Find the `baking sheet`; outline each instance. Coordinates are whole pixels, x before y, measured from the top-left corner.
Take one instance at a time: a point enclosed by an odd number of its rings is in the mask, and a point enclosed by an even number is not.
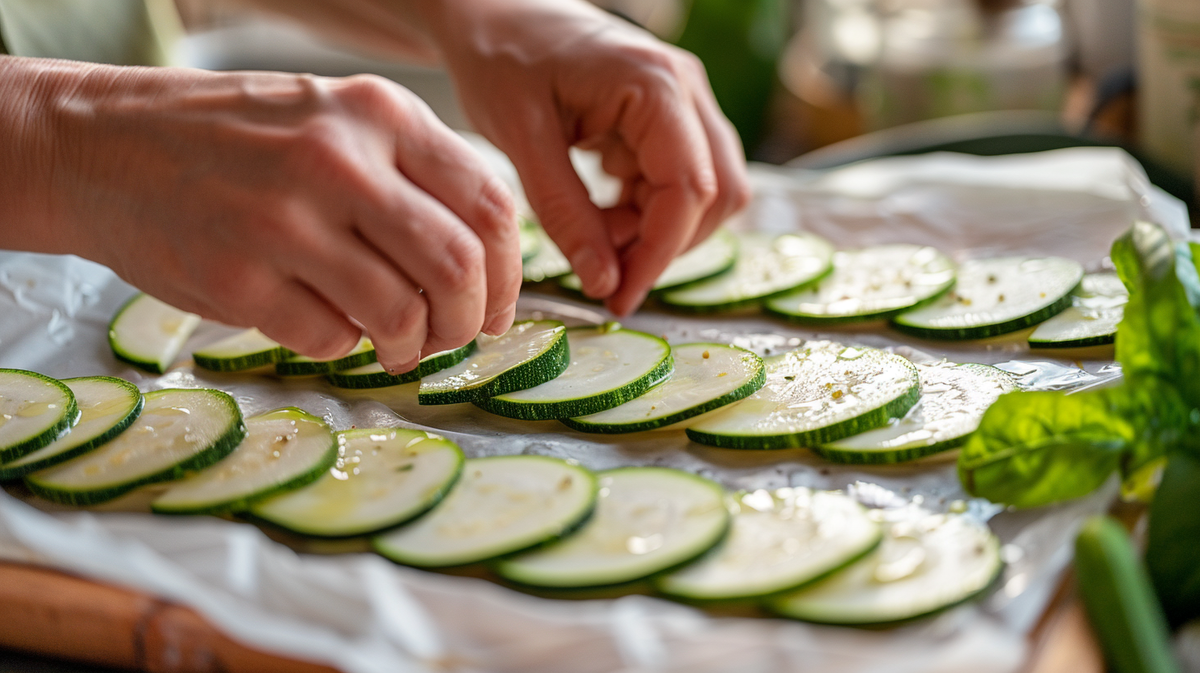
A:
[[[394,566],[355,543],[313,544],[241,523],[209,517],[165,518],[142,513],[154,486],[87,512],[46,504],[14,485],[0,496],[0,557],[47,564],[94,578],[151,591],[192,606],[233,637],[251,646],[352,671],[801,671],[1014,671],[1026,657],[1026,637],[1044,607],[1068,558],[1075,528],[1083,517],[1106,507],[1114,487],[1072,504],[1012,513],[963,494],[950,459],[879,468],[827,464],[804,451],[740,452],[693,445],[677,430],[611,437],[576,434],[553,422],[522,422],[492,416],[469,405],[423,408],[415,404],[415,384],[374,391],[341,391],[314,380],[285,382],[262,376],[212,374],[183,363],[162,377],[148,376],[114,361],[104,340],[108,318],[132,290],[103,267],[72,257],[0,253],[0,366],[32,369],[60,377],[113,373],[136,382],[143,390],[212,385],[232,392],[247,415],[290,404],[324,417],[335,427],[399,426],[435,429],[457,441],[469,456],[526,453],[573,458],[594,469],[633,464],[673,466],[701,474],[734,489],[804,486],[845,489],[870,506],[945,509],[960,500],[1002,538],[1007,569],[988,599],[906,627],[876,632],[813,626],[733,612],[705,611],[644,595],[582,600],[556,600],[522,594],[481,577],[438,574]],[[846,247],[901,241],[936,245],[957,258],[1012,252],[1062,255],[1102,269],[1110,242],[1136,218],[1155,219],[1181,239],[1189,226],[1183,205],[1148,184],[1139,166],[1120,150],[1086,148],[990,159],[947,154],[875,160],[824,174],[755,166],[753,205],[730,226],[778,231],[807,229]],[[1120,375],[1103,349],[1061,359],[1027,352],[1023,334],[966,344],[922,342],[879,328],[816,333],[760,316],[682,317],[650,309],[624,321],[628,327],[662,334],[672,341],[728,341],[768,354],[816,337],[894,349],[910,357],[994,363],[1018,374],[1029,388],[1074,390],[1110,382]],[[601,307],[536,287],[523,293],[518,314],[557,317],[575,325],[611,319]],[[187,351],[233,332],[208,322],[197,331]],[[593,194],[601,200],[612,186],[591,179]],[[594,175],[595,165],[581,157],[582,172]]]

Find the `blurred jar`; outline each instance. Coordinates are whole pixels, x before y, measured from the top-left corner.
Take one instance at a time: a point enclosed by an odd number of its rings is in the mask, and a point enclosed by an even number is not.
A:
[[[818,9],[811,15],[818,23],[813,32],[845,61],[862,66],[856,94],[870,130],[945,116],[995,110],[1059,110],[1065,90],[1068,51],[1061,18],[1054,0],[813,0]]]
[[[1196,165],[1196,156],[1200,151],[1200,33],[1200,0],[1139,0],[1138,57],[1138,93],[1139,133],[1143,148],[1152,156],[1172,168],[1184,173],[1191,173]]]

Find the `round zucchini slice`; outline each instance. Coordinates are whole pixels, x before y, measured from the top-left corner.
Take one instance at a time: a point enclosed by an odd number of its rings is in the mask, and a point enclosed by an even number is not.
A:
[[[0,480],[14,479],[65,461],[93,450],[114,438],[131,425],[142,410],[143,398],[137,387],[121,379],[103,376],[66,379],[61,382],[73,392],[80,413],[79,420],[69,433],[61,436],[50,444],[10,462],[0,465]]]
[[[567,328],[566,332],[571,362],[560,375],[540,385],[476,401],[476,405],[492,413],[508,417],[529,420],[547,420],[594,413],[615,407],[639,396],[663,380],[672,370],[671,347],[662,339],[643,332],[622,329],[616,322],[598,327]]]
[[[57,380],[34,372],[12,369],[0,369],[0,461],[5,462],[15,460],[50,444],[75,424],[80,416],[74,394],[68,386]]]
[[[344,356],[331,360],[318,360],[302,355],[295,355],[277,362],[275,366],[276,375],[284,377],[325,375],[337,371],[363,366],[377,361],[377,355],[373,345],[368,337],[363,336],[355,347]]]
[[[934,248],[914,245],[884,245],[860,250],[839,252],[834,255],[832,273],[813,286],[770,299],[764,303],[765,311],[796,322],[815,325],[844,323],[884,319],[936,299],[952,287],[955,281],[955,266],[951,260]]]
[[[185,343],[200,323],[200,317],[173,307],[147,294],[139,293],[126,302],[117,312],[110,323],[108,337],[111,350],[118,359],[154,373],[164,373],[175,360]]]
[[[202,469],[224,458],[243,440],[246,431],[241,414],[233,397],[221,391],[209,389],[167,389],[145,393],[142,412],[128,429],[95,450],[63,463],[26,476],[26,484],[37,495],[56,502],[85,506],[113,499],[146,484],[177,479],[192,471]]]
[[[541,456],[520,455],[469,459],[464,465],[462,475],[442,502],[428,514],[405,526],[373,538],[373,546],[378,553],[396,562],[421,567],[445,567],[475,563],[518,551],[553,540],[570,532],[590,515],[596,503],[596,477],[584,468],[561,460]]]
[[[765,367],[761,358],[752,352],[730,345],[711,343],[692,343],[672,347],[674,370],[666,380],[643,394],[617,407],[586,416],[561,419],[564,424],[578,431],[596,433],[624,433],[656,429],[682,421],[740,400],[760,389],[765,381]]]
[[[777,294],[797,289],[826,275],[832,267],[833,246],[825,239],[809,234],[791,234],[774,237],[760,233],[745,233],[738,235],[739,251],[736,263],[730,271],[705,281],[693,283],[681,288],[664,292],[660,298],[667,305],[678,309],[697,312],[708,312],[738,308]]]
[[[151,509],[157,513],[180,514],[195,514],[244,511],[255,500],[291,490],[312,482],[328,470],[337,458],[338,446],[329,428],[323,420],[294,407],[287,407],[246,419],[246,437],[232,453],[217,464],[189,476],[170,488],[151,504]]]
[[[277,363],[292,356],[292,352],[253,328],[219,341],[192,353],[193,359],[198,367],[219,372],[237,372]]]
[[[727,230],[720,229],[703,242],[673,260],[655,282],[652,291],[660,291],[678,288],[720,275],[732,269],[737,259],[740,245],[737,236]],[[559,283],[563,288],[576,292],[582,292],[582,282],[576,274],[570,274],[559,279]]]
[[[477,343],[473,341],[457,349],[436,353],[423,358],[415,369],[398,375],[389,374],[381,364],[377,362],[345,370],[335,371],[328,376],[330,383],[336,387],[348,389],[365,389],[387,387],[414,382],[455,365],[461,362],[475,350]]]
[[[1010,374],[994,367],[978,364],[941,363],[917,365],[921,383],[921,398],[903,417],[890,419],[886,425],[821,446],[812,447],[813,452],[833,462],[866,464],[895,463],[914,460],[961,446],[977,428],[985,412],[1001,395],[1018,389],[1016,381]]]
[[[811,341],[794,350],[766,359],[766,384],[760,391],[737,403],[721,409],[697,421],[685,430],[692,441],[731,449],[773,449],[816,446],[883,425],[893,416],[904,415],[919,398],[919,377],[915,365],[903,357],[872,348],[848,347],[829,341]]]
[[[678,570],[655,579],[657,588],[665,594],[691,600],[722,600],[754,598],[796,588],[827,576],[858,560],[875,548],[882,538],[882,529],[859,503],[841,493],[800,488],[783,488],[775,491],[759,490],[738,495],[730,534],[713,552]]]
[[[497,337],[482,334],[476,339],[477,350],[458,364],[424,378],[418,391],[418,403],[423,405],[471,402],[540,385],[560,375],[568,366],[570,359],[569,348],[563,323],[551,320],[516,322],[506,333]]]
[[[463,454],[456,444],[437,435],[423,431],[391,428],[345,430],[338,435],[341,454],[334,466],[313,483],[302,488],[257,502],[250,508],[254,517],[303,535],[322,537],[346,537],[370,534],[396,526],[424,513],[439,503],[459,476],[464,462]]]
[[[1000,258],[967,261],[960,267],[955,288],[934,302],[899,315],[892,322],[897,330],[923,338],[956,340],[984,338],[1009,333],[1037,324],[1059,313],[1072,303],[1070,294],[1083,278],[1083,270],[1080,264],[1072,260],[1056,257],[1035,258],[1025,257],[1004,257]]]
[[[673,468],[617,468],[599,474],[601,491],[594,516],[574,534],[554,544],[497,562],[496,571],[505,578],[521,584],[550,588],[579,588],[620,584],[643,578],[694,559],[720,542],[728,530],[730,515],[723,488],[711,481]]]
[[[1039,325],[1029,337],[1029,346],[1036,348],[1076,348],[1110,344],[1114,343],[1118,326],[1123,317],[1124,307],[1129,298],[1128,291],[1116,273],[1104,272],[1085,275],[1079,286],[1071,293],[1071,306]]]
[[[783,616],[818,623],[862,626],[900,622],[932,614],[980,595],[992,584],[1002,570],[998,539],[985,527],[958,515],[932,514],[888,525],[882,542],[876,550],[853,565],[822,581],[766,603],[769,609]]]

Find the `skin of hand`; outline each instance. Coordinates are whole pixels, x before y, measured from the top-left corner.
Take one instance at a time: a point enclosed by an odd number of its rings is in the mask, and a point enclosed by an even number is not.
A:
[[[420,356],[467,344],[481,331],[500,335],[511,326],[522,275],[512,195],[466,142],[441,124],[422,101],[396,84],[371,76],[334,79],[267,73],[217,73],[176,68],[127,68],[0,56],[0,221],[25,223],[0,230],[0,247],[80,255],[110,266],[127,281],[173,305],[231,325],[254,326],[292,350],[319,358],[337,357],[354,346],[364,325],[384,365],[398,372],[414,368]]]
[[[736,132],[720,111],[699,59],[579,0],[414,0],[456,83],[467,114],[478,129],[513,160],[532,205],[545,229],[569,258],[589,297],[604,298],[611,311],[624,316],[639,307],[658,276],[674,257],[705,239],[728,216],[745,206],[750,196],[743,151]],[[619,205],[601,210],[591,203],[567,156],[571,145],[600,151],[605,171],[624,181]]]

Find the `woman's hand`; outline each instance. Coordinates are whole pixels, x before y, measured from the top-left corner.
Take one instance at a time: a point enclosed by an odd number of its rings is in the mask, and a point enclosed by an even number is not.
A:
[[[572,0],[435,0],[424,4],[426,27],[440,47],[472,123],[514,161],[535,212],[582,279],[587,295],[607,299],[608,307],[621,316],[636,309],[672,258],[699,242],[750,199],[743,153],[737,134],[719,110],[699,60],[584,2]],[[624,181],[623,200],[615,207],[601,210],[593,206],[570,164],[567,150],[572,144],[601,151],[604,170]]]
[[[351,349],[364,325],[385,365],[399,372],[415,367],[420,355],[461,346],[482,331],[498,335],[510,327],[522,276],[512,197],[467,143],[442,125],[420,99],[393,83],[374,77],[331,79],[267,73],[216,73],[178,69],[119,68],[32,59],[0,58],[0,125],[0,145],[19,172],[7,170],[0,196],[0,218],[28,224],[36,240],[21,241],[19,235],[0,234],[0,246],[79,254],[110,266],[127,281],[173,305],[231,325],[254,326],[289,348],[318,358],[335,357]]]

